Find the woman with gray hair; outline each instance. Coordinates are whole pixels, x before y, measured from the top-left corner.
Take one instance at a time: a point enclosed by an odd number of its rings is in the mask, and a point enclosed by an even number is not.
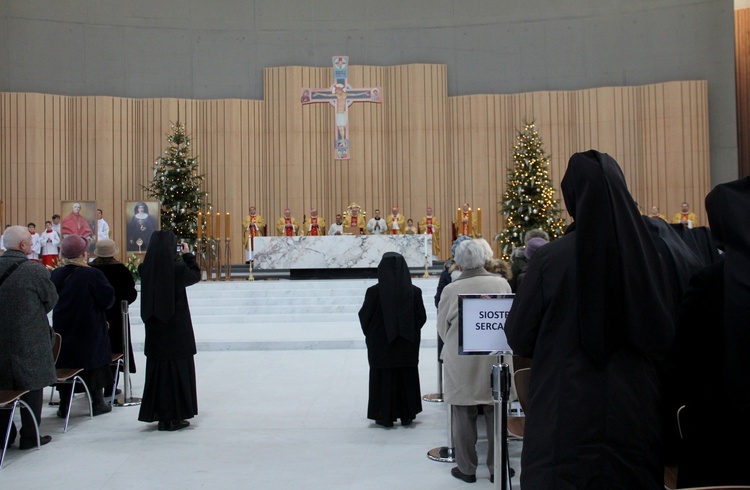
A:
[[[476,451],[478,406],[482,405],[487,430],[488,446],[487,464],[490,474],[490,480],[494,480],[494,408],[489,380],[495,360],[490,356],[460,356],[458,350],[458,294],[504,294],[512,292],[510,286],[505,278],[484,269],[486,257],[484,247],[475,240],[467,240],[458,245],[454,259],[463,273],[443,290],[438,308],[437,326],[440,337],[445,344],[440,357],[444,363],[444,400],[452,406],[452,426],[456,455],[457,467],[452,468],[451,473],[454,477],[469,483],[476,481],[476,471],[478,460]]]

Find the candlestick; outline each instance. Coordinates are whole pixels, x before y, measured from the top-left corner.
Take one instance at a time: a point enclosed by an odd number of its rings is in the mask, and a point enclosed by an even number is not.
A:
[[[198,219],[197,234],[197,238],[200,240],[202,236],[202,231],[203,221],[202,212],[198,212]]]
[[[217,239],[220,239],[220,230],[221,226],[220,223],[220,219],[221,213],[217,212],[215,218],[215,228],[214,232]]]
[[[231,230],[230,221],[230,213],[228,212],[226,213],[225,230],[225,239],[230,239],[230,228]]]

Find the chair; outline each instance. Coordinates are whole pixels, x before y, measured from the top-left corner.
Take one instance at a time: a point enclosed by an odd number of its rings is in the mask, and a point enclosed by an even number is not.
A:
[[[517,397],[523,411],[525,414],[527,410],[528,388],[530,372],[530,368],[522,368],[520,369],[516,369],[513,376]],[[509,435],[522,440],[524,436],[525,422],[525,415],[523,416],[508,416],[508,431]]]
[[[80,382],[84,389],[87,397],[90,418],[93,418],[93,410],[91,394],[86,384],[79,375],[85,369],[81,368],[56,368],[56,376],[57,380],[53,387],[63,384],[71,384],[70,397],[68,403],[68,408],[64,425],[64,432],[67,432],[69,421],[72,402],[75,392],[76,383]],[[61,347],[62,338],[59,333],[55,333],[55,339],[53,348],[54,360],[56,364]]]
[[[120,372],[124,369],[124,358],[122,353],[112,353],[112,357],[111,366],[114,366],[115,368],[114,380],[111,395],[110,405],[114,406],[114,402],[116,394],[119,381],[119,376]]]
[[[19,404],[29,412],[34,422],[34,426],[36,433],[37,450],[40,446],[38,422],[33,412],[27,403],[20,398],[28,392],[28,390],[15,391],[5,390],[0,390],[0,410],[10,410],[9,423],[3,440],[2,449],[0,456],[0,470],[2,467],[10,436],[12,424],[16,409]]]

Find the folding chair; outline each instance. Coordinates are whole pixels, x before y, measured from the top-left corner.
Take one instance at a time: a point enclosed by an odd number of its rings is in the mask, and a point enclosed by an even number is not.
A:
[[[110,405],[114,406],[114,402],[119,382],[119,376],[120,372],[124,369],[124,359],[122,353],[112,353],[112,359],[111,366],[114,366],[115,368],[114,380],[111,395]]]
[[[0,470],[2,467],[10,435],[16,409],[19,404],[30,413],[33,421],[36,433],[36,438],[37,450],[40,446],[38,422],[33,412],[27,403],[20,398],[28,392],[28,390],[18,391],[0,390],[0,410],[9,410],[10,414],[8,426],[3,440],[2,451],[0,455]]]
[[[90,418],[93,418],[93,410],[91,394],[86,384],[80,376],[84,369],[82,368],[56,368],[56,374],[57,380],[53,387],[63,384],[70,384],[71,388],[68,403],[68,408],[64,425],[64,432],[67,432],[72,405],[72,401],[74,397],[76,384],[80,382],[84,389],[88,400],[89,414]],[[55,364],[57,361],[61,346],[62,338],[60,334],[55,333],[55,340],[53,349]]]

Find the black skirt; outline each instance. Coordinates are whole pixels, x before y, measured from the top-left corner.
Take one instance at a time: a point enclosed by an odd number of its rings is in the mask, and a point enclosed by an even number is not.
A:
[[[181,420],[192,418],[198,413],[195,368],[193,355],[185,358],[173,360],[153,360],[147,357],[145,382],[138,420],[146,422]]]
[[[418,367],[403,367],[401,368],[391,368],[383,369],[371,368],[369,378],[369,394],[367,418],[376,421],[392,422],[398,419],[414,419],[422,410]]]

